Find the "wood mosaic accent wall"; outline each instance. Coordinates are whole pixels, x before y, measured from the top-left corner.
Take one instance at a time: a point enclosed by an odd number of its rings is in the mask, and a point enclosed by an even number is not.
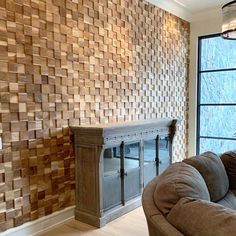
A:
[[[0,153],[0,231],[4,230],[52,213],[74,203],[75,174],[73,149],[69,126],[90,123],[102,123],[163,117],[180,118],[181,120],[174,145],[174,160],[183,159],[186,155],[187,135],[188,79],[189,23],[182,20],[142,0],[0,0],[0,131],[3,141],[3,149]]]

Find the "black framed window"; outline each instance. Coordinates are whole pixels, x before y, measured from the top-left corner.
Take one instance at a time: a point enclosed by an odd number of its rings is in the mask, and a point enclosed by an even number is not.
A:
[[[236,41],[223,39],[219,34],[207,36],[199,37],[198,66],[198,88],[197,111],[197,154],[207,151],[212,151],[216,153],[221,153],[230,150],[236,149]]]

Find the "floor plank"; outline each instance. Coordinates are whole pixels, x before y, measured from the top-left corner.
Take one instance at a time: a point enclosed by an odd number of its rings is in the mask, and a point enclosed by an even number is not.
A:
[[[141,207],[111,222],[102,228],[98,229],[96,228],[75,220],[74,219],[70,220],[63,224],[44,233],[40,234],[42,236],[122,236],[120,235],[127,236],[148,236],[148,232],[146,220],[142,209]]]

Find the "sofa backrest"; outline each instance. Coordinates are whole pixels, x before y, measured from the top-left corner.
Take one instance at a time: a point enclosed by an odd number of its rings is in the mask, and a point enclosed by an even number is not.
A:
[[[221,159],[223,163],[227,173],[229,181],[229,188],[232,189],[236,189],[236,150],[232,151],[230,151],[225,153],[221,155]]]
[[[177,163],[173,164],[169,167],[159,176],[156,184],[156,188],[154,192],[154,201],[157,207],[162,213],[162,214],[167,215],[174,206],[181,198],[186,197],[190,197],[196,199],[200,199],[210,201],[210,196],[205,182],[203,178],[199,172],[193,167],[185,163],[181,162],[182,163]]]
[[[199,156],[195,156],[184,160],[183,162],[192,166],[197,169],[202,176],[206,183],[210,195],[211,201],[216,202],[223,198],[225,196],[229,189],[229,182],[227,174],[223,164],[220,158],[215,154],[211,152],[205,152]]]

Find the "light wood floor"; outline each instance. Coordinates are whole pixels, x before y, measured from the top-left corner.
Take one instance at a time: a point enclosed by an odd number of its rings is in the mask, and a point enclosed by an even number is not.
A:
[[[75,220],[70,220],[63,224],[40,235],[43,236],[148,236],[148,232],[146,220],[143,212],[142,208],[139,208],[109,223],[102,228],[98,229]]]

